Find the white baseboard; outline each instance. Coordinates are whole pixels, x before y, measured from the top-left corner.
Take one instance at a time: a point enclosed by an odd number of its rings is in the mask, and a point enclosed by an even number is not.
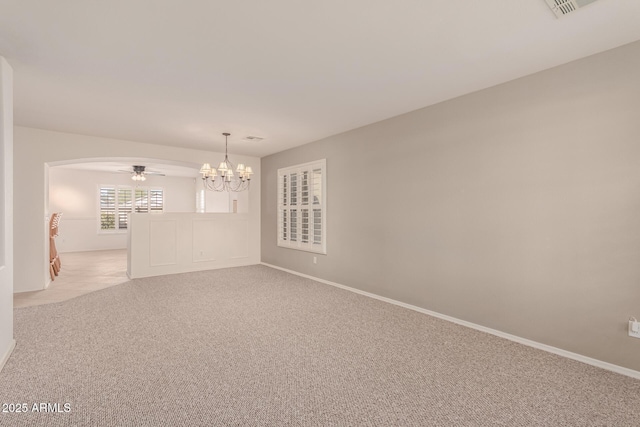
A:
[[[17,341],[13,340],[12,340],[6,352],[0,360],[0,372],[1,372],[13,351],[15,347]]]
[[[640,379],[640,371],[634,370],[575,353],[510,334],[469,322],[436,312],[364,291],[319,278],[263,262],[260,264],[273,268],[339,288],[399,306],[454,323],[487,333],[512,341],[587,364],[634,378]]]

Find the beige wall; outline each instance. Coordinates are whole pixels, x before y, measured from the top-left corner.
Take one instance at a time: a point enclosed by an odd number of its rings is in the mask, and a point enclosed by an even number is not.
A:
[[[108,159],[132,157],[153,159],[171,164],[178,162],[198,164],[212,159],[223,158],[224,154],[158,145],[20,127],[15,127],[14,164],[14,191],[21,196],[15,198],[14,208],[15,216],[14,228],[15,232],[14,252],[15,262],[14,292],[22,292],[43,289],[50,279],[46,263],[48,204],[48,174],[49,164],[55,165],[78,159]],[[258,259],[259,255],[258,243],[260,238],[260,159],[253,157],[231,155],[234,161],[252,165],[255,173],[249,197],[249,236],[256,249],[251,255]]]
[[[13,76],[11,67],[4,58],[0,56],[0,371],[4,365],[15,343],[13,339],[13,234]]]
[[[274,155],[262,159],[262,261],[384,296],[494,329],[635,370],[640,370],[640,340],[627,337],[627,318],[640,315],[640,41],[604,53]],[[327,158],[328,190],[328,255],[324,256],[276,247],[276,173],[279,168],[322,158]]]

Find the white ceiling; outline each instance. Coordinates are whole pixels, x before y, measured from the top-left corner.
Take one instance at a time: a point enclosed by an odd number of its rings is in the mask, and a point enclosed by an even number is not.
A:
[[[640,39],[640,0],[600,0],[558,20],[543,0],[494,0],[472,1],[430,0],[324,0],[315,2],[296,0],[180,0],[114,0],[101,2],[76,0],[0,0],[0,55],[5,56],[14,68],[15,121],[18,125],[168,145],[218,151],[224,151],[223,131],[231,132],[230,153],[264,156],[526,75]],[[266,138],[260,142],[241,142],[248,135]]]

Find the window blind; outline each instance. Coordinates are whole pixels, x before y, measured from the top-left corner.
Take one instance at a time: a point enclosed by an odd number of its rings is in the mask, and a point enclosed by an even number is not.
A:
[[[278,246],[320,253],[326,253],[326,214],[325,210],[326,202],[326,159],[285,168],[278,169]]]
[[[164,194],[163,189],[155,188],[150,189],[146,188],[134,188],[127,186],[101,186],[99,189],[99,202],[100,231],[120,231],[128,229],[128,215],[134,212],[139,213],[159,213],[163,212],[164,206]]]

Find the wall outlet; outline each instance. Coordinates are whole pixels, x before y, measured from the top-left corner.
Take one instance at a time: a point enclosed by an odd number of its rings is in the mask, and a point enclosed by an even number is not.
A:
[[[640,338],[640,322],[634,319],[630,319],[632,320],[629,320],[629,326],[628,333],[630,337]]]
[[[313,264],[317,264],[317,258],[315,255],[313,258]]]

